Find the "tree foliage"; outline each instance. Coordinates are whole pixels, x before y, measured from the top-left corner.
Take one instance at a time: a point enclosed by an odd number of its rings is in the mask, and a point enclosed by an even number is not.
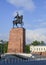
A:
[[[26,53],[30,53],[30,46],[28,45],[25,46],[25,51]]]
[[[35,45],[44,45],[45,44],[44,41],[40,41],[42,42],[36,40],[34,41],[30,44]]]
[[[7,41],[4,45],[4,53],[6,53],[8,48],[8,43]]]
[[[8,42],[6,42],[2,44],[0,44],[0,53],[6,53],[7,51],[8,46]],[[3,42],[1,41],[5,42],[3,40],[0,41]]]

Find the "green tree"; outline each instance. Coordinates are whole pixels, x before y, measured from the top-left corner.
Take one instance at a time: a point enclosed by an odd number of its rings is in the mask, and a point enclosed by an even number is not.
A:
[[[2,53],[2,44],[0,44],[0,53]]]
[[[4,42],[6,43],[0,44],[0,53],[6,53],[8,48],[8,42]]]
[[[4,45],[4,53],[6,53],[8,48],[8,43],[7,41]]]
[[[40,42],[36,40],[31,43],[33,45],[40,45]]]
[[[28,45],[25,46],[25,51],[26,53],[30,53],[30,46]]]
[[[36,40],[34,41],[30,44],[35,45],[44,45],[45,44],[44,41],[39,42],[39,41]]]
[[[44,41],[40,41],[42,42],[39,44],[44,45],[45,44]]]
[[[0,42],[3,42],[3,40],[0,40]]]

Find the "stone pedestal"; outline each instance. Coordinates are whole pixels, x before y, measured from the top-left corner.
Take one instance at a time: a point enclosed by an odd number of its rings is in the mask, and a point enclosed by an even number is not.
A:
[[[25,50],[25,29],[23,28],[13,28],[12,30],[11,28],[10,35],[8,46],[8,53],[13,53],[11,52],[16,53],[23,53]]]

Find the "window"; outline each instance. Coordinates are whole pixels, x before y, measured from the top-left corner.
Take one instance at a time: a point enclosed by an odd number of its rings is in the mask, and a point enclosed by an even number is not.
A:
[[[45,51],[45,48],[44,49]]]

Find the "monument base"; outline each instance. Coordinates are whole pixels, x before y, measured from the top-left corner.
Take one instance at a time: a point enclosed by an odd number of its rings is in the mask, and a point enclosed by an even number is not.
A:
[[[10,35],[8,46],[8,53],[13,53],[11,52],[17,53],[21,53],[25,52],[25,29],[23,28],[13,28],[12,30],[11,28]]]

